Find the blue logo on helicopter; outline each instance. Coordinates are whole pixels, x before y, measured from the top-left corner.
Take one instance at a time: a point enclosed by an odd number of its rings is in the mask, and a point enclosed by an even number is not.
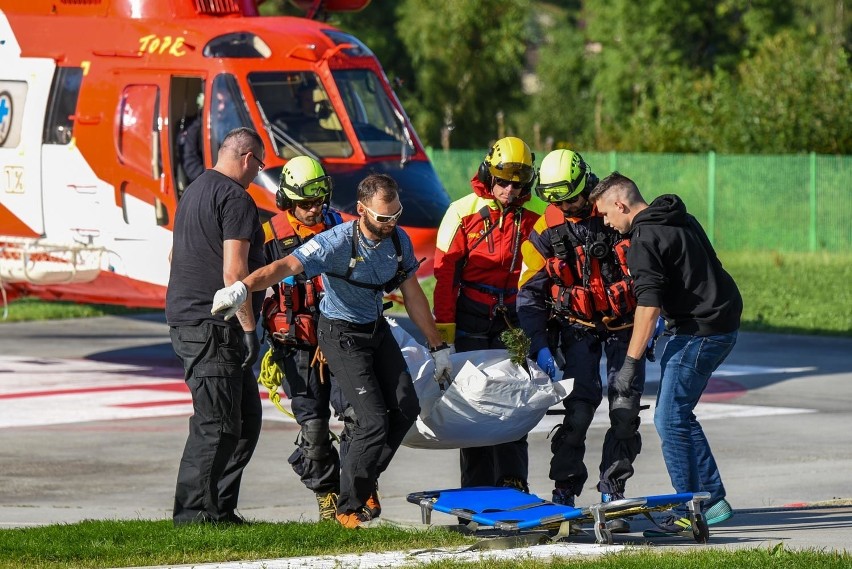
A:
[[[11,96],[8,92],[0,92],[0,146],[3,146],[6,141],[11,130],[12,122],[12,101]]]

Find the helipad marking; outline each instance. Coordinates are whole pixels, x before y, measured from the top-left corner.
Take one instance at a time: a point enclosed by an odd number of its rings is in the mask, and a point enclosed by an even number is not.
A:
[[[332,556],[300,557],[251,561],[226,562],[180,566],[196,569],[337,569],[341,567],[360,569],[374,569],[417,565],[445,561],[466,562],[535,559],[548,559],[562,557],[594,556],[623,551],[626,546],[616,545],[574,544],[559,543],[503,550],[470,551],[443,549],[416,550],[404,552],[383,552],[359,554],[344,554]]]
[[[0,356],[0,428],[29,427],[99,421],[178,416],[188,416],[192,413],[191,400],[180,368],[160,368],[78,359],[43,358]],[[723,366],[714,376],[710,388],[697,409],[697,415],[704,420],[813,412],[806,409],[735,405],[719,403],[743,394],[744,388],[734,382],[714,377],[776,373],[799,373],[814,370],[810,367],[788,368],[752,366]],[[281,413],[268,400],[266,388],[259,388],[264,407],[264,420],[293,423],[293,419]],[[532,432],[548,432],[561,421],[562,416],[547,416]],[[596,414],[593,426],[607,426],[608,416],[602,405]],[[643,419],[650,422],[653,410],[643,411]],[[660,374],[649,369],[649,384]],[[288,409],[290,401],[284,398],[281,403]],[[653,398],[643,402],[653,405]]]

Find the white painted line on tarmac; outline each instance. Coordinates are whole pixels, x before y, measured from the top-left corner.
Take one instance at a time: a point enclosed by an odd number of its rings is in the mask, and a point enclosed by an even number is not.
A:
[[[173,568],[217,569],[374,569],[418,565],[443,561],[467,562],[536,559],[548,559],[564,557],[596,556],[621,551],[626,547],[619,545],[572,544],[559,543],[503,550],[470,551],[446,549],[415,550],[406,552],[387,552],[356,554],[345,554],[330,556],[298,557],[265,560],[169,566]]]

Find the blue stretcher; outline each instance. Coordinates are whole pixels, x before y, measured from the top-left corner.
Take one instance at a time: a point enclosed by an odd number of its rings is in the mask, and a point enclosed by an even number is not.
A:
[[[418,492],[407,495],[407,500],[421,507],[422,523],[431,524],[431,511],[439,511],[481,525],[514,532],[539,528],[559,528],[554,539],[561,539],[573,533],[580,525],[592,523],[597,544],[613,544],[612,532],[606,526],[606,520],[665,510],[686,503],[690,512],[693,536],[698,543],[706,543],[709,539],[709,531],[701,509],[701,503],[710,497],[707,492],[673,494],[631,498],[594,504],[586,508],[578,508],[557,504],[513,488],[497,487],[472,487]]]

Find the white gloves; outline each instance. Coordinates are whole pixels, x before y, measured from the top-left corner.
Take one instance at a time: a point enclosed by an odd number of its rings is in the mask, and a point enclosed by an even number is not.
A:
[[[211,314],[217,314],[224,311],[224,319],[227,320],[234,316],[234,315],[246,300],[248,296],[248,291],[246,286],[242,281],[238,281],[233,284],[217,291],[214,296],[212,305]]]
[[[442,345],[429,349],[434,360],[435,366],[435,371],[434,378],[439,384],[450,383],[452,379],[452,375],[453,371],[450,356],[452,352],[452,346],[445,343],[440,344]]]

